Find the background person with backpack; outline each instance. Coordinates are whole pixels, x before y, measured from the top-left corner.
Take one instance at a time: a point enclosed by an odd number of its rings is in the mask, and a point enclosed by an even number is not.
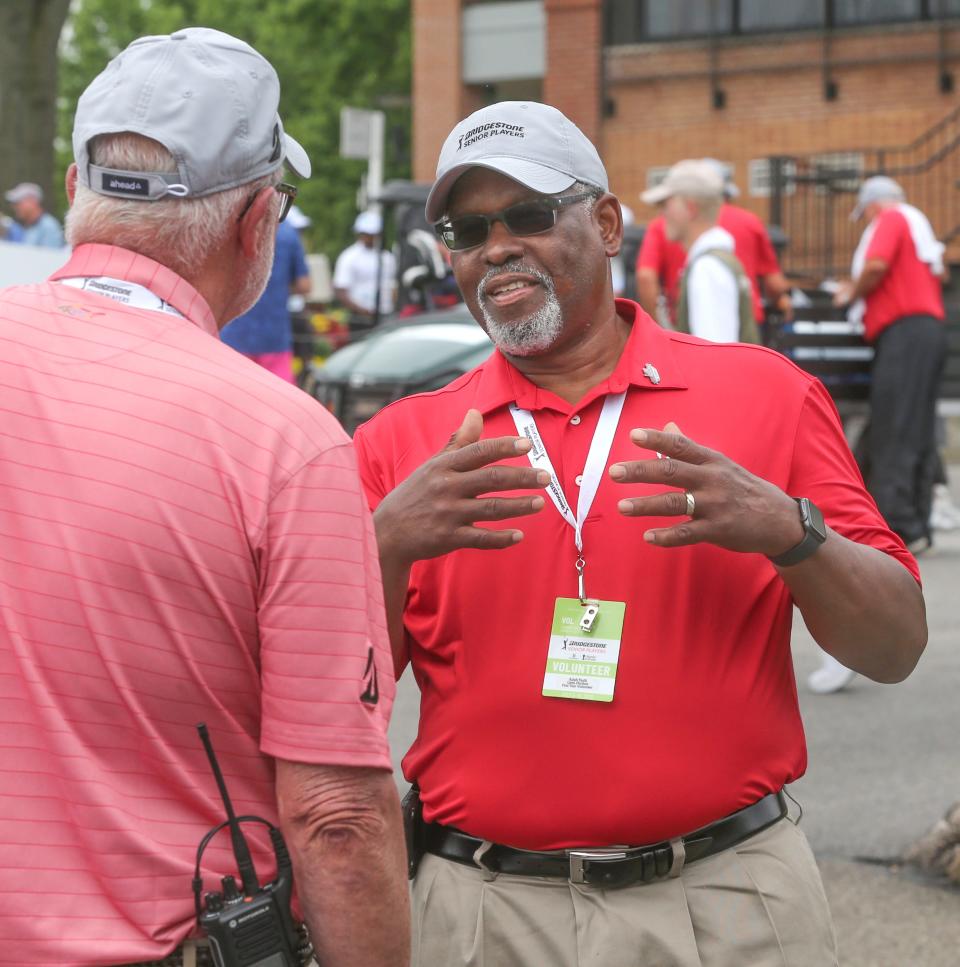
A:
[[[734,252],[734,240],[731,234],[717,225],[717,216],[723,200],[723,179],[714,164],[702,159],[682,161],[673,166],[662,183],[640,196],[648,204],[661,205],[668,239],[680,243],[687,252],[687,260],[681,276],[675,323],[675,329],[716,342],[760,342],[753,310],[751,284]]]

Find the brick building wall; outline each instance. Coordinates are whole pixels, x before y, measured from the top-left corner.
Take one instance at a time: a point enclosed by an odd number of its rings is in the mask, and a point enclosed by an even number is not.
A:
[[[465,90],[461,80],[461,0],[412,0],[413,35],[412,106],[413,121],[412,166],[415,180],[428,181],[433,179],[440,147],[449,131],[464,115]]]
[[[546,25],[546,75],[543,80],[543,99],[564,111],[597,143],[608,169],[612,188],[643,222],[654,214],[638,200],[652,169],[663,168],[684,157],[713,156],[732,164],[742,194],[738,201],[769,221],[769,199],[749,192],[749,162],[775,154],[802,155],[906,145],[960,106],[960,75],[954,92],[939,90],[940,53],[951,71],[960,59],[960,22],[948,22],[942,33],[934,23],[913,23],[835,30],[829,40],[830,77],[837,86],[837,97],[829,101],[824,95],[825,35],[812,31],[722,38],[715,46],[703,39],[603,47],[603,6],[601,0],[543,0]],[[474,0],[414,0],[414,175],[420,180],[431,180],[441,141],[456,121],[483,103],[483,93],[460,82],[460,21],[463,6]],[[903,179],[909,196],[923,207],[934,196],[942,210],[928,212],[938,232],[960,226],[960,192],[947,190],[960,179],[960,149],[953,160],[916,179]],[[853,231],[844,221],[851,200],[841,196],[833,217],[841,233]],[[960,231],[951,244],[951,257],[960,260]],[[714,107],[714,86],[723,90],[723,109]],[[935,196],[927,189],[936,178],[944,183]],[[909,158],[911,165],[924,160],[922,150]],[[924,146],[927,154],[944,142]],[[960,142],[960,118],[955,133]]]
[[[547,23],[547,73],[544,79],[544,100],[555,106],[574,121],[589,138],[599,145],[601,137],[601,58],[597,55],[603,45],[601,0],[544,0]]]
[[[474,0],[413,0],[413,175],[416,180],[432,181],[440,148],[446,135],[457,121],[486,103],[484,92],[461,83],[461,21],[463,8]],[[547,74],[543,83],[543,100],[556,106],[570,117],[599,145],[601,135],[601,90],[602,0],[544,0],[547,23]]]
[[[713,108],[709,45],[699,41],[612,47],[606,50],[606,93],[615,113],[603,122],[601,145],[613,184],[628,202],[646,187],[647,170],[689,156],[713,156],[734,164],[737,181],[746,189],[748,161],[774,154],[804,154],[903,145],[920,135],[960,103],[958,95],[938,91],[937,31],[926,24],[870,28],[854,33],[837,32],[831,43],[831,76],[838,86],[838,97],[830,102],[823,97],[823,38],[815,33],[724,40],[716,53],[717,81],[725,96],[724,109]],[[766,216],[767,199],[749,197],[745,190],[740,202]],[[960,29],[948,35],[950,46],[960,45]]]

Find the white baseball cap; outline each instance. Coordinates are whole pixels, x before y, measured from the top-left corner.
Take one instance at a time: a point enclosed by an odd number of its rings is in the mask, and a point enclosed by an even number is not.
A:
[[[309,227],[312,223],[312,219],[303,213],[298,206],[292,205],[287,215],[286,220],[295,230],[300,230]]]
[[[705,159],[690,159],[681,161],[671,167],[663,181],[655,187],[641,193],[640,198],[645,204],[656,205],[675,195],[680,195],[698,198],[711,198],[722,199],[724,190],[723,178],[716,165]]]
[[[169,197],[201,197],[254,181],[273,172],[286,162],[300,177],[309,177],[312,168],[303,147],[285,133],[278,112],[280,85],[275,69],[250,45],[225,33],[207,28],[188,28],[169,35],[147,36],[134,41],[91,82],[78,101],[73,130],[73,147],[80,182],[98,193],[130,199],[151,200]],[[140,134],[160,142],[176,158],[177,172],[139,172],[104,168],[90,163],[89,142],[98,135],[125,132]]]
[[[478,166],[497,171],[527,187],[544,194],[557,194],[579,181],[608,190],[607,173],[594,145],[568,118],[555,108],[538,102],[524,101],[503,101],[478,110],[459,123],[448,136],[441,150],[434,182],[426,203],[426,219],[431,224],[437,223],[445,213],[448,196],[457,179],[469,169]]]
[[[372,210],[361,212],[356,218],[353,225],[353,230],[355,234],[379,235],[382,230],[382,218],[379,212]]]
[[[5,193],[5,198],[8,203],[15,204],[28,198],[35,198],[38,202],[42,202],[44,197],[42,188],[38,185],[34,183],[25,182],[17,185],[13,188]]]

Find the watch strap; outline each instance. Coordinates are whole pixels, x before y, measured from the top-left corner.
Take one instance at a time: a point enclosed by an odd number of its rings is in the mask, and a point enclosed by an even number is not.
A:
[[[801,522],[805,531],[803,539],[795,546],[782,554],[769,558],[777,567],[786,567],[798,564],[813,554],[822,544],[826,538],[826,532],[822,514],[817,506],[807,498],[796,498],[801,517]]]

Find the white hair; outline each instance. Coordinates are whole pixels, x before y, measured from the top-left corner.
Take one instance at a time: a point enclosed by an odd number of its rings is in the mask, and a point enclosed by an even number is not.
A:
[[[74,246],[86,243],[110,244],[137,252],[165,265],[190,281],[224,239],[231,225],[256,190],[279,182],[280,171],[244,185],[198,198],[166,198],[154,201],[124,199],[97,193],[78,181],[74,201],[67,215],[65,224],[67,241]],[[89,149],[91,163],[105,167],[140,172],[177,172],[177,166],[172,154],[158,142],[133,132],[97,136],[92,140]]]

